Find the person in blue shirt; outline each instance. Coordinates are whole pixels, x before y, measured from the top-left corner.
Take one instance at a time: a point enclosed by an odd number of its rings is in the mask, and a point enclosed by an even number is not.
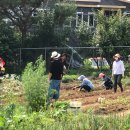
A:
[[[81,84],[79,87],[81,92],[82,89],[84,89],[89,92],[92,90],[93,90],[94,86],[90,80],[83,75],[82,75],[78,77],[78,80],[83,82]]]
[[[100,73],[99,75],[99,79],[100,77],[103,81],[102,85],[103,83],[103,87],[105,87],[107,91],[108,90],[113,88],[113,83],[111,79],[103,73]]]

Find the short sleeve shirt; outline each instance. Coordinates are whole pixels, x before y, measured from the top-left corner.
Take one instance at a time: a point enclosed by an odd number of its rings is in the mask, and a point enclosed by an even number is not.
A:
[[[52,75],[51,79],[57,80],[61,80],[62,79],[63,71],[63,65],[61,61],[59,60],[55,60],[51,62],[49,72],[53,74]]]

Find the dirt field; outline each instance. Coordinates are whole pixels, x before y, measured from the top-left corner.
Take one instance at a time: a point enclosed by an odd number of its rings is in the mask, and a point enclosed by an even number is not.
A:
[[[74,87],[80,84],[78,83],[80,82],[73,81],[75,82],[64,84],[62,84],[60,100],[77,101],[81,102],[82,104],[81,110],[86,111],[89,109],[94,109],[94,112],[98,114],[106,114],[118,112],[124,112],[125,115],[125,112],[130,113],[130,86],[125,87],[123,93],[121,93],[119,87],[117,93],[113,93],[113,90],[106,90],[100,86],[100,82],[98,80],[94,80],[93,82],[95,86],[95,90],[89,93],[87,92],[82,91],[78,91],[78,89],[73,90]]]
[[[90,93],[83,91],[78,91],[78,89],[73,90],[74,87],[79,86],[80,83],[76,81],[75,81],[68,83],[63,83],[61,89],[60,101],[77,101],[82,103],[81,110],[83,111],[87,111],[87,110],[92,108],[96,114],[104,114],[115,113],[119,113],[123,112],[123,114],[130,114],[130,86],[125,87],[123,93],[121,93],[119,87],[117,93],[113,93],[113,90],[106,90],[100,86],[100,81],[96,79],[95,78],[92,82],[94,83],[95,87],[94,91],[90,92]],[[6,104],[8,99],[12,98],[12,96],[10,94],[11,91],[15,96],[18,102],[22,103],[26,102],[25,101],[22,89],[21,88],[21,83],[17,81],[8,80],[8,79],[3,81],[3,88],[2,86],[0,87],[2,92],[3,93],[0,94],[1,96],[1,97],[5,96],[7,100],[2,100],[0,103],[0,105]],[[10,89],[10,85],[11,83],[12,87]],[[9,97],[6,96],[9,95]]]

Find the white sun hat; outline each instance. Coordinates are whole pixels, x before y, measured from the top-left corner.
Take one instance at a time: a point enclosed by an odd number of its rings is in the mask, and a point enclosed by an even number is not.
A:
[[[60,54],[55,51],[53,51],[51,55],[51,59],[52,58],[56,59],[60,57]]]
[[[85,77],[84,75],[80,75],[78,78],[78,80],[82,81]]]

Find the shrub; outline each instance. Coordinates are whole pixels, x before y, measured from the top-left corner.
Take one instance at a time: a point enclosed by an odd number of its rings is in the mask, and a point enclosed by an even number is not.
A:
[[[62,82],[67,83],[77,79],[77,75],[65,75],[64,77],[63,75],[63,79]]]
[[[123,85],[125,86],[129,86],[130,84],[130,77],[127,77],[127,76],[123,78]]]
[[[28,63],[22,75],[22,80],[24,87],[25,95],[27,99],[28,103],[28,104],[31,108],[33,110],[38,111],[42,108],[45,107],[47,90],[48,83],[47,81],[47,77],[44,75],[45,71],[45,65],[43,59],[42,61],[42,56],[39,57],[37,61],[33,64],[34,63]]]

